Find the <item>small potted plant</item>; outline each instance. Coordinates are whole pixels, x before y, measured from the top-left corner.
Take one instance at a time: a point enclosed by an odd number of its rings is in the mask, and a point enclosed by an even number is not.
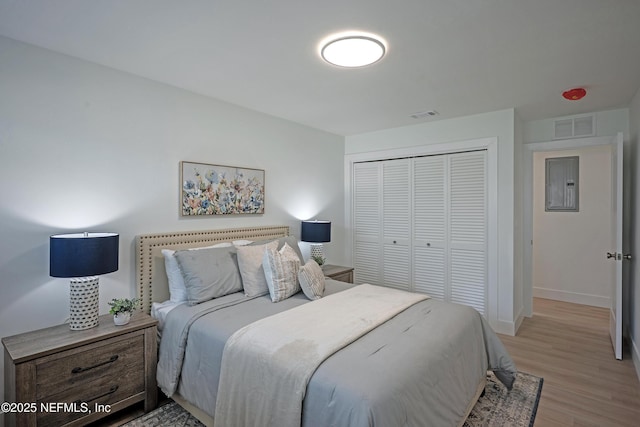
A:
[[[324,263],[325,265],[326,259],[325,258],[319,255],[312,255],[311,258],[312,259],[320,266],[322,266]]]
[[[114,315],[114,323],[117,325],[124,325],[128,323],[133,312],[138,306],[139,302],[139,298],[127,299],[128,298],[121,299],[117,299],[113,298],[108,304],[111,307],[109,313]]]

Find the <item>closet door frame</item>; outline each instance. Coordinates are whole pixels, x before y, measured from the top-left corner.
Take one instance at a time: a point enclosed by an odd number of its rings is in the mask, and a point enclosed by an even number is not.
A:
[[[487,281],[488,279],[486,317],[493,329],[499,328],[498,310],[499,267],[498,246],[498,142],[496,137],[490,137],[449,143],[432,144],[371,152],[357,153],[345,155],[345,223],[349,229],[347,234],[346,245],[346,254],[351,257],[350,262],[354,260],[353,209],[353,163],[430,155],[459,153],[467,151],[482,150],[487,150]]]

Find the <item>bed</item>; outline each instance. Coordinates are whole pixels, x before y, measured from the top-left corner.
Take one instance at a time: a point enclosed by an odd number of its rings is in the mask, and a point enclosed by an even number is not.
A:
[[[207,425],[246,425],[361,426],[462,425],[484,388],[487,370],[491,369],[510,389],[517,374],[512,360],[485,320],[472,308],[442,302],[414,294],[366,285],[354,285],[325,279],[324,297],[311,302],[303,291],[274,304],[268,294],[248,297],[242,292],[234,292],[192,305],[182,303],[163,311],[161,303],[170,299],[170,293],[162,249],[181,251],[229,242],[261,242],[287,238],[290,230],[285,226],[275,226],[141,235],[136,238],[137,286],[143,309],[160,317],[161,330],[157,379],[162,390]],[[344,339],[342,331],[361,321],[368,306],[373,317],[390,312],[373,324]],[[317,330],[324,337],[337,342],[322,351],[308,350],[325,347],[302,338]],[[294,378],[288,383],[289,366],[304,365],[308,360],[304,381]],[[287,330],[275,330],[276,324],[295,325],[314,324],[315,318],[321,327],[291,327]],[[354,309],[338,309],[365,299],[372,303],[351,305]],[[398,307],[376,309],[374,304],[394,304]],[[282,351],[303,342],[288,356]],[[254,340],[239,346],[239,337],[246,339],[245,335]],[[366,298],[380,292],[376,300]]]

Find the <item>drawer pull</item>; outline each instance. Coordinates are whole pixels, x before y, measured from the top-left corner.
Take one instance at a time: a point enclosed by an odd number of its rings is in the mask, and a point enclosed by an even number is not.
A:
[[[118,390],[119,386],[118,385],[114,385],[110,387],[109,391],[106,392],[100,395],[84,400],[79,399],[74,402],[74,404],[79,405],[83,403],[87,403],[96,400],[114,393]]]
[[[119,357],[118,355],[114,355],[108,360],[104,362],[88,367],[76,367],[71,370],[71,373],[75,374],[87,371],[107,364],[115,362],[118,358]]]

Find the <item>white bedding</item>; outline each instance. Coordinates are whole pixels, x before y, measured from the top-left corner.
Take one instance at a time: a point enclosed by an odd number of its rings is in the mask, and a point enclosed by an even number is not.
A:
[[[151,316],[159,321],[157,326],[158,332],[160,335],[163,329],[166,317],[170,311],[184,303],[176,303],[168,300],[161,303],[153,302],[151,309]]]

